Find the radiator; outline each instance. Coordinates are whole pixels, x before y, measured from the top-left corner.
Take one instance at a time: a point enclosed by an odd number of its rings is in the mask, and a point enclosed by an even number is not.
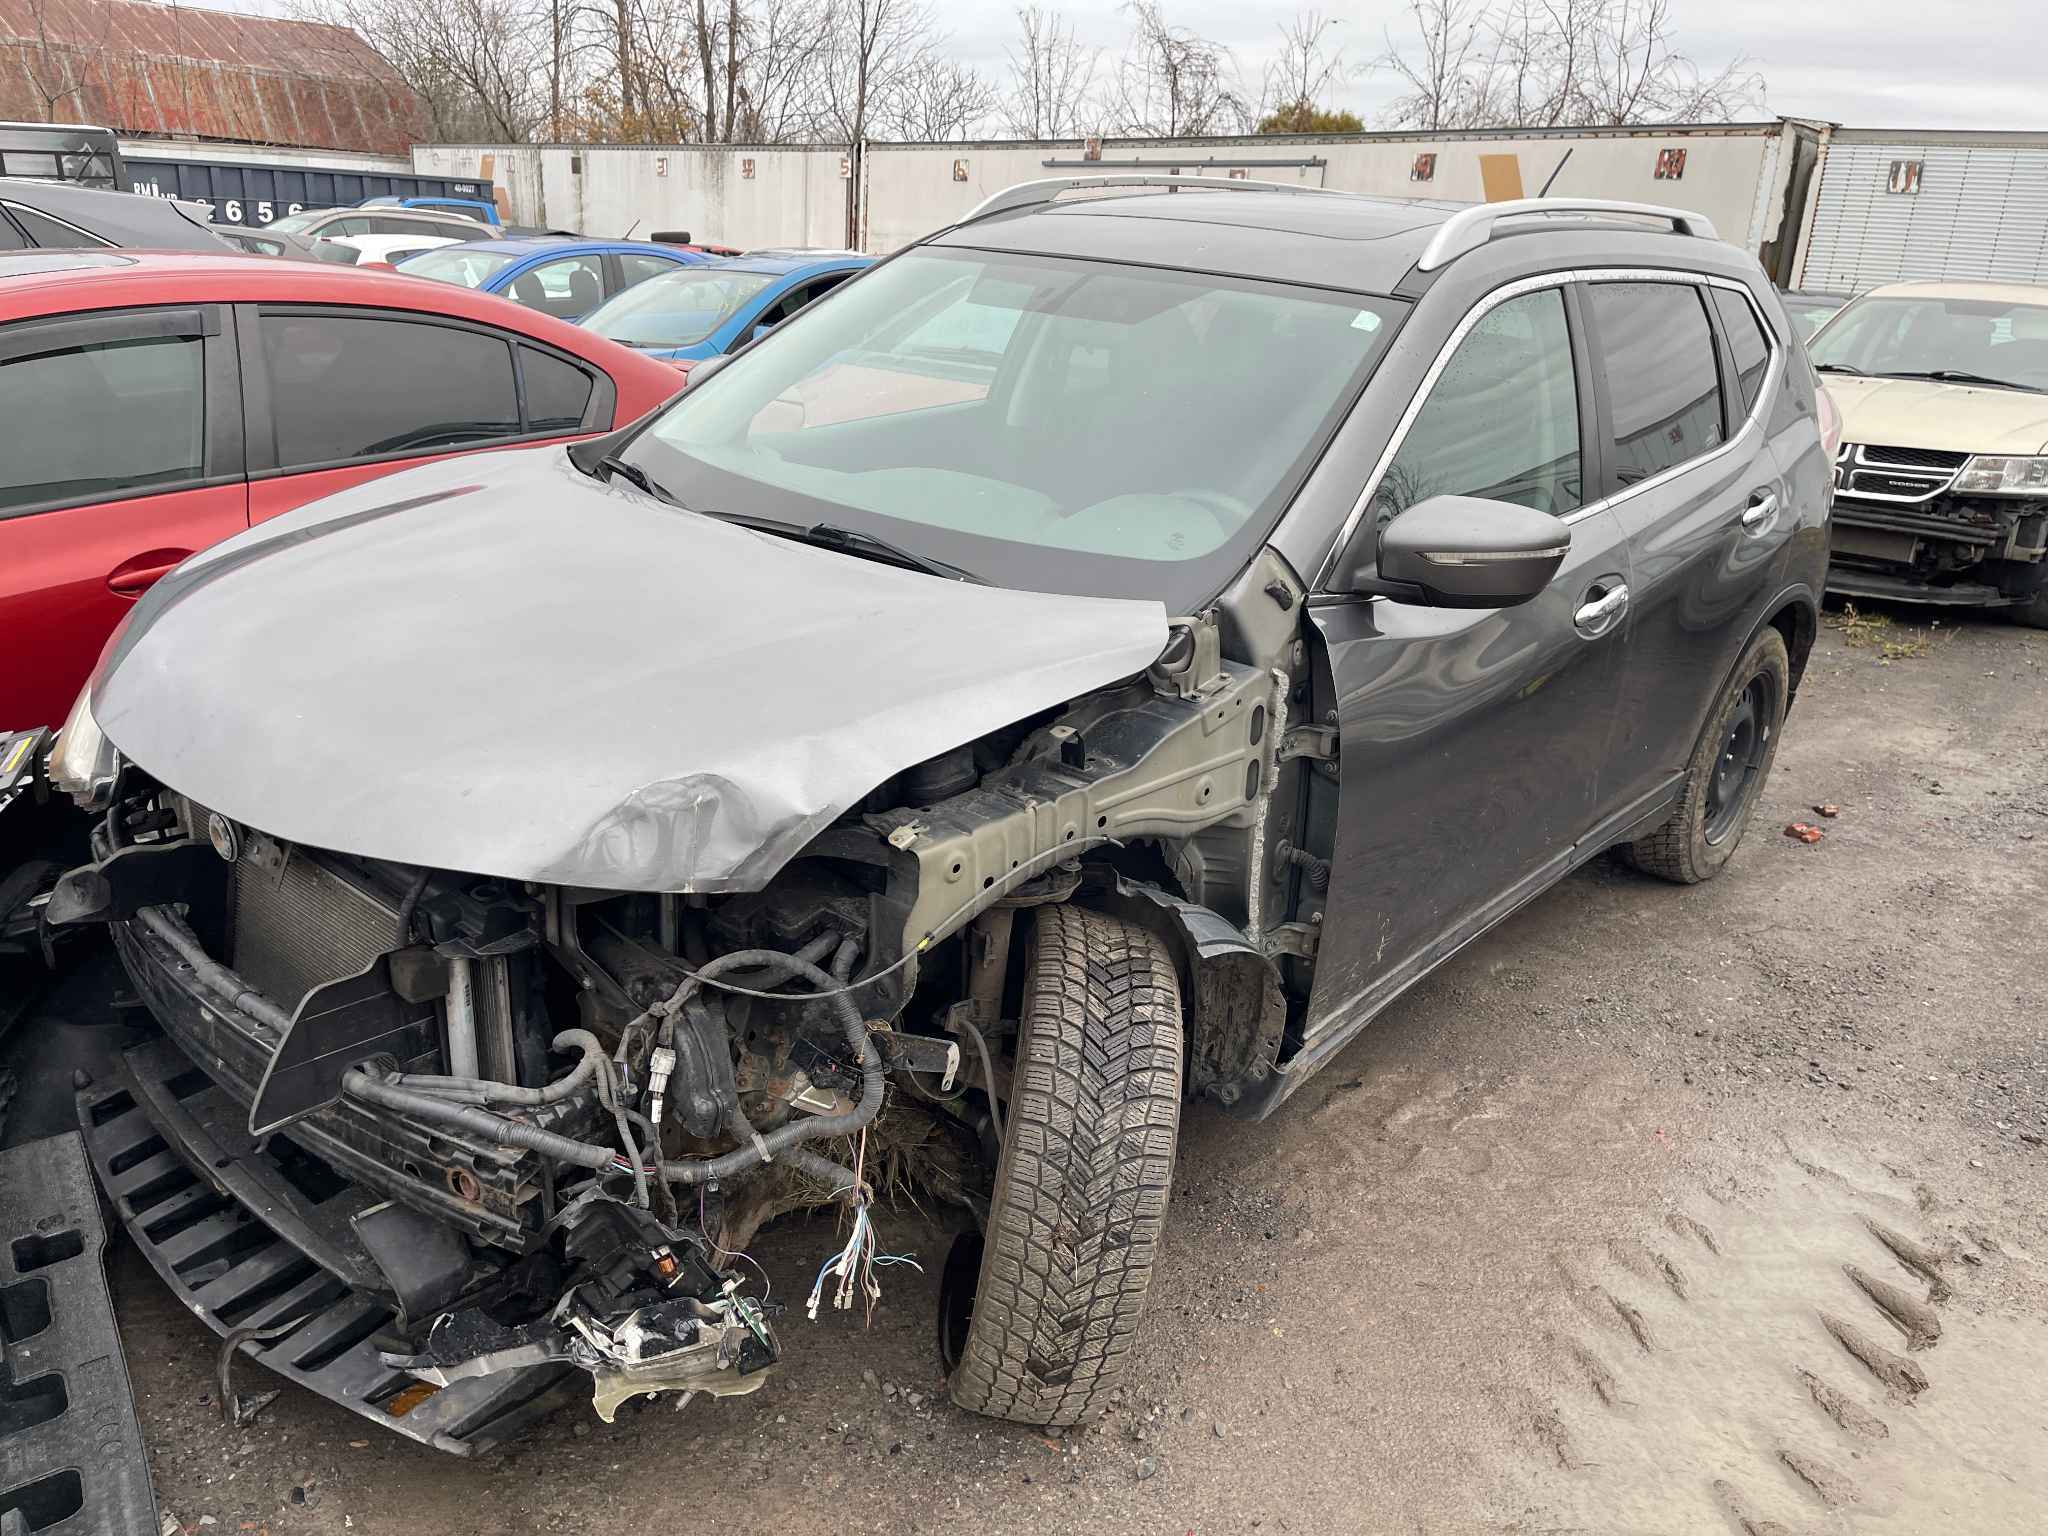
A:
[[[294,1012],[308,992],[325,983],[362,972],[378,957],[400,947],[398,901],[366,888],[305,850],[289,848],[259,834],[252,834],[229,874],[228,893],[229,966],[289,1012]]]

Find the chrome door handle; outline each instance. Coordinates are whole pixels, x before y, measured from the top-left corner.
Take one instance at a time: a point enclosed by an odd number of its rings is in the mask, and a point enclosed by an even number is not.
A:
[[[1583,604],[1574,613],[1574,623],[1583,629],[1599,625],[1620,612],[1626,607],[1629,597],[1628,589],[1625,584],[1617,584],[1598,598]]]
[[[1768,521],[1776,515],[1779,505],[1776,493],[1765,493],[1752,502],[1743,512],[1740,519],[1742,526],[1746,528],[1753,528]]]

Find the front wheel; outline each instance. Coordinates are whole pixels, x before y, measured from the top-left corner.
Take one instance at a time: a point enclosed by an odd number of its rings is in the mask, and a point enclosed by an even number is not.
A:
[[[2005,611],[2013,621],[2027,627],[2048,630],[2048,565],[2036,566],[2029,574],[2033,582],[2031,594]]]
[[[976,1412],[1033,1425],[1071,1425],[1101,1409],[1134,1339],[1166,1214],[1174,1163],[1182,1081],[1182,1020],[1177,972],[1163,941],[1142,927],[1082,908],[1051,906],[1039,910],[1028,948],[1015,1072],[978,1279],[950,1388],[955,1403]]]
[[[1681,801],[1668,821],[1630,846],[1631,860],[1643,871],[1678,883],[1695,884],[1717,875],[1741,840],[1774,761],[1790,692],[1789,656],[1782,636],[1775,628],[1766,628],[1750,645],[1709,722],[1689,766]]]

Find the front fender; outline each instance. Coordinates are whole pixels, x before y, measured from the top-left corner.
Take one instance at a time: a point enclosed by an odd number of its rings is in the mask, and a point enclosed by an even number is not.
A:
[[[1162,889],[1117,875],[1113,884],[1093,888],[1089,902],[1159,934],[1174,950],[1183,985],[1183,1005],[1189,1026],[1186,1085],[1188,1093],[1205,1095],[1233,1113],[1256,1119],[1272,1099],[1287,1013],[1280,977],[1272,961],[1237,927],[1212,909],[1174,897]]]

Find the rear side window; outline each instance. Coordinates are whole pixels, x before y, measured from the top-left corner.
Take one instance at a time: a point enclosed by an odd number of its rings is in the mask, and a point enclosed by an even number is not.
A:
[[[1731,348],[1745,415],[1754,408],[1770,358],[1769,342],[1750,305],[1739,293],[1717,287],[1708,290]]]
[[[23,205],[9,203],[6,211],[20,224],[31,244],[44,248],[100,248],[109,245],[108,241],[86,233]]]
[[[529,309],[572,321],[594,309],[603,299],[602,266],[599,256],[589,255],[557,259],[527,270],[514,279],[507,296]]]
[[[1725,441],[1718,361],[1700,290],[1687,283],[1620,282],[1592,284],[1586,291],[1598,356],[1607,378],[1613,429],[1616,478],[1626,486],[1684,464]]]
[[[269,376],[277,465],[286,470],[401,453],[428,453],[520,434],[519,410],[510,348],[504,339],[451,327],[391,319],[328,315],[263,314],[259,323]]]
[[[1381,527],[1412,505],[1438,495],[1476,496],[1513,503],[1561,516],[1583,505],[1578,393],[1562,291],[1549,287],[1511,299],[1487,311],[1459,345],[1435,383],[1374,494],[1375,519]]]
[[[0,422],[4,422],[8,449],[0,455],[0,511],[42,503],[148,494],[200,478],[204,443],[203,342],[197,338],[158,337],[87,345],[0,362]]]
[[[618,258],[621,275],[621,291],[654,277],[678,270],[679,264],[647,253],[621,253]]]
[[[535,348],[521,346],[521,363],[526,389],[530,432],[561,433],[579,431],[594,387],[591,377],[581,368]]]

